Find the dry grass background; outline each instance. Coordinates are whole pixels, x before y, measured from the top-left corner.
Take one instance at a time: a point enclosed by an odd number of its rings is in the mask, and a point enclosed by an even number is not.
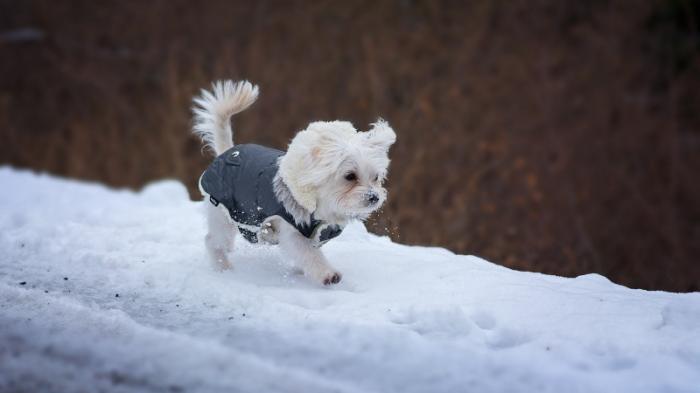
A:
[[[200,143],[189,135],[191,96],[217,78],[246,78],[261,85],[261,101],[235,119],[236,140],[284,147],[293,134],[314,119],[350,119],[361,129],[380,115],[390,121],[400,137],[391,154],[390,198],[382,213],[370,223],[370,229],[406,243],[445,246],[457,252],[476,254],[511,267],[570,276],[595,271],[632,287],[683,291],[700,289],[700,37],[700,7],[697,1],[593,1],[527,0],[501,1],[202,1],[34,1],[0,0],[0,163],[136,188],[156,178],[171,177],[185,181],[196,199],[195,180],[210,159],[200,153]]]

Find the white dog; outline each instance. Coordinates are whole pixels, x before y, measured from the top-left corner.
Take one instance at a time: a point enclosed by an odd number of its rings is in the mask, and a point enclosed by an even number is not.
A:
[[[292,258],[305,275],[325,285],[339,283],[342,277],[328,262],[320,249],[321,245],[339,234],[349,221],[355,219],[364,220],[382,205],[386,197],[386,191],[382,186],[389,165],[388,150],[396,139],[395,131],[381,118],[366,132],[358,132],[351,123],[343,121],[314,122],[294,137],[285,152],[257,145],[238,145],[234,147],[230,122],[232,115],[241,112],[254,103],[258,95],[258,88],[246,81],[237,82],[225,81],[214,83],[212,92],[204,90],[195,101],[194,113],[195,119],[194,131],[217,156],[200,178],[199,186],[207,205],[208,232],[205,242],[210,257],[218,269],[228,269],[232,267],[229,257],[237,230],[249,241],[277,244]]]

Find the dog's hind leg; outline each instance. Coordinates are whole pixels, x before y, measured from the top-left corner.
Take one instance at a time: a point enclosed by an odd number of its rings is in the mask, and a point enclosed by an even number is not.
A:
[[[233,249],[235,237],[238,229],[229,219],[224,211],[219,207],[214,206],[205,199],[208,231],[205,240],[208,255],[215,268],[220,271],[227,270],[232,268],[232,264],[229,258],[229,254]]]

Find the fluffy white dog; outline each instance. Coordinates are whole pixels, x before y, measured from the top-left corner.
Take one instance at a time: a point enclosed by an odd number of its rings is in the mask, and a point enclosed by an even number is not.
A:
[[[325,285],[339,283],[343,276],[330,265],[319,247],[330,239],[338,235],[349,221],[355,219],[364,220],[382,205],[386,197],[386,191],[382,186],[389,165],[388,150],[396,139],[395,131],[381,118],[366,132],[358,132],[351,123],[343,121],[313,122],[293,138],[286,152],[253,144],[233,146],[231,117],[253,104],[258,96],[258,88],[247,81],[238,82],[225,81],[214,83],[212,91],[203,90],[200,96],[194,100],[194,131],[217,156],[200,178],[199,187],[205,197],[207,208],[208,230],[205,241],[208,253],[218,270],[232,268],[230,257],[236,232],[240,232],[248,241],[278,244],[295,262],[305,275]]]

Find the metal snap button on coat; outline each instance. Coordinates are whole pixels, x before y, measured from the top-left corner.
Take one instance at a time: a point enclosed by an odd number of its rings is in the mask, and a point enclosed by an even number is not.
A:
[[[234,150],[229,153],[225,153],[224,160],[227,165],[240,166],[241,164],[241,160],[240,153],[242,153],[238,150]],[[238,146],[239,150],[242,147]]]

